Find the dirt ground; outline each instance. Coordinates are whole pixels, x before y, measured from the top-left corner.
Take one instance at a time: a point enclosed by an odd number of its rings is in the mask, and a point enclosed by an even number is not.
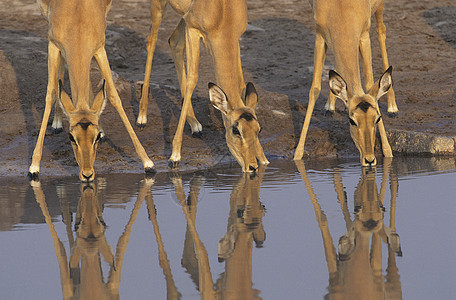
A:
[[[243,35],[241,42],[242,62],[246,81],[254,82],[260,97],[257,113],[263,128],[260,139],[268,158],[292,158],[305,115],[313,67],[314,26],[310,4],[303,0],[247,0],[251,28]],[[415,0],[386,0],[384,16],[387,32],[387,46],[390,62],[393,66],[394,87],[400,112],[397,118],[384,118],[386,130],[396,129],[456,136],[456,4],[454,0],[419,1]],[[47,24],[34,0],[0,1],[0,176],[26,175],[42,118],[47,80]],[[117,85],[125,109],[132,123],[136,121],[140,89],[146,57],[146,39],[150,25],[150,3],[146,0],[114,0],[108,16],[106,47],[112,69],[117,75]],[[152,67],[151,90],[147,127],[142,130],[135,129],[147,152],[157,165],[158,171],[166,171],[172,141],[180,112],[180,97],[177,78],[167,41],[179,20],[179,16],[168,6],[159,31],[159,40]],[[187,124],[183,141],[181,169],[194,169],[203,168],[222,162],[233,161],[225,142],[221,115],[209,104],[207,82],[215,80],[210,57],[203,48],[200,63],[199,82],[192,99],[196,115],[203,127],[203,139],[193,139]],[[322,94],[317,102],[305,147],[308,156],[359,156],[349,135],[347,117],[341,102],[337,104],[337,112],[333,117],[324,115],[324,106],[328,93],[327,75],[323,74]],[[121,172],[142,173],[142,165],[115,110],[109,104],[100,119],[108,139],[99,147],[95,168],[98,173]],[[77,174],[77,167],[66,132],[54,135],[49,131],[45,140],[40,176]],[[376,79],[382,74],[381,59],[373,21],[371,32],[374,72]],[[332,58],[329,54],[325,69],[332,69]],[[386,102],[384,98],[381,102],[382,111],[386,114]]]

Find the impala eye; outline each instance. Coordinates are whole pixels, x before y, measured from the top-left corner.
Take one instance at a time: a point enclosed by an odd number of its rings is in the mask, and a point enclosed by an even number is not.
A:
[[[76,143],[76,142],[72,134],[71,133],[67,134],[69,135],[69,138],[72,143]]]
[[[380,121],[382,117],[380,115],[378,119],[377,119],[375,123],[378,124]]]
[[[355,126],[357,126],[356,122],[351,118],[349,118],[349,121],[350,125]]]
[[[237,127],[233,126],[232,128],[232,132],[235,136],[236,135],[240,136],[240,133]]]

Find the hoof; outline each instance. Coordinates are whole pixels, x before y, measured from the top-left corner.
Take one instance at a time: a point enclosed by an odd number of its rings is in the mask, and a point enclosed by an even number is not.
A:
[[[390,113],[389,112],[387,113],[388,117],[393,118],[397,118],[398,116],[398,112]]]
[[[178,168],[179,162],[180,161],[175,161],[175,162],[171,160],[169,160],[168,163],[169,168],[174,169]]]
[[[334,115],[335,111],[331,110],[326,110],[324,114],[326,117],[332,117]]]
[[[146,123],[136,123],[136,126],[140,129],[142,130],[143,129],[146,127]]]
[[[39,181],[39,172],[32,173],[28,172],[28,175],[27,175],[30,181]]]
[[[202,139],[203,135],[202,131],[200,131],[192,133],[192,137],[195,138],[197,138]]]
[[[148,180],[154,180],[157,173],[156,169],[155,168],[155,167],[151,168],[145,168],[145,179]]]
[[[145,168],[144,170],[146,175],[155,175],[157,172],[155,168],[156,167],[151,167],[153,168]]]
[[[63,130],[63,128],[54,128],[53,127],[52,132],[54,135],[61,133]]]

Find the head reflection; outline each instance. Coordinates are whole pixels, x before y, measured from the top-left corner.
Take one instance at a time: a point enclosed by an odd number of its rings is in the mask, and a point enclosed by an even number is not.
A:
[[[352,220],[348,207],[347,199],[339,171],[334,169],[334,186],[346,225],[346,233],[339,239],[338,248],[338,256],[329,229],[329,225],[326,216],[321,208],[316,195],[308,178],[303,161],[295,161],[301,174],[313,204],[316,218],[322,235],[329,276],[329,297],[340,299],[402,299],[401,285],[396,264],[396,255],[402,256],[399,239],[395,227],[395,203],[398,187],[397,179],[391,172],[391,160],[385,159],[380,192],[376,183],[376,169],[369,169],[363,168],[359,182],[354,193],[354,216]],[[386,225],[383,220],[385,211],[384,202],[388,177],[391,191],[390,210],[390,225]],[[386,270],[386,275],[382,275],[382,241],[387,244],[388,264]]]
[[[190,275],[201,294],[201,299],[259,299],[260,291],[252,287],[252,255],[253,241],[258,248],[263,245],[266,236],[262,223],[265,209],[259,200],[259,194],[265,168],[261,166],[259,171],[253,176],[245,173],[241,175],[237,183],[233,188],[230,198],[230,209],[226,234],[220,240],[218,246],[218,260],[225,263],[225,270],[214,284],[209,263],[209,257],[204,245],[199,236],[195,225],[198,199],[199,193],[203,180],[202,176],[195,176],[190,181],[190,190],[187,197],[185,194],[182,179],[176,175],[172,180],[175,187],[176,195],[180,202],[187,222],[187,226],[182,259],[182,265]]]
[[[63,299],[119,299],[119,289],[123,259],[127,246],[132,228],[142,203],[146,198],[148,206],[153,204],[150,188],[153,183],[153,179],[146,179],[141,182],[137,200],[124,231],[118,240],[115,255],[105,236],[106,225],[103,219],[103,202],[100,191],[94,183],[81,183],[80,188],[80,193],[74,226],[75,232],[75,238],[71,229],[72,218],[64,186],[58,186],[58,194],[61,205],[63,221],[66,225],[70,251],[70,256],[69,260],[63,243],[58,236],[51,219],[43,192],[39,181],[31,181],[36,200],[40,207],[52,237],[60,271]],[[109,264],[109,274],[106,283],[103,276],[101,265],[101,256]]]

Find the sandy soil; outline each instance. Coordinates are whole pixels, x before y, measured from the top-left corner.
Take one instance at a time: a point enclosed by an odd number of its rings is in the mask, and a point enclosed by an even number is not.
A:
[[[303,123],[312,76],[314,28],[309,2],[302,0],[248,0],[249,22],[254,27],[243,35],[241,42],[243,66],[246,80],[254,82],[261,97],[257,113],[263,128],[260,138],[267,156],[291,158]],[[390,62],[394,66],[393,79],[400,113],[398,119],[384,118],[386,129],[400,129],[456,136],[456,3],[452,0],[419,1],[386,0],[384,21],[387,27],[387,45]],[[42,117],[47,80],[47,22],[40,14],[37,4],[32,0],[0,1],[0,176],[23,175],[27,173]],[[149,1],[144,0],[114,0],[108,19],[106,46],[112,69],[118,75],[117,85],[125,109],[132,123],[136,120],[140,89],[146,56],[145,41],[150,25]],[[168,6],[159,33],[159,39],[152,69],[151,90],[147,127],[143,130],[135,129],[147,152],[157,165],[159,171],[167,171],[167,159],[171,153],[171,145],[180,112],[180,96],[177,78],[167,42],[180,17]],[[224,130],[219,112],[212,108],[208,100],[207,81],[215,81],[210,58],[203,49],[200,64],[200,78],[192,100],[196,114],[203,127],[204,135],[202,139],[192,138],[187,125],[183,142],[181,169],[197,169],[233,160],[224,140]],[[327,77],[324,73],[322,95],[317,103],[306,144],[306,153],[310,156],[359,156],[349,136],[346,115],[341,103],[336,104],[338,110],[333,117],[324,115],[324,103],[328,94]],[[100,119],[108,138],[99,148],[95,167],[98,173],[121,172],[142,172],[142,167],[117,113],[109,105]],[[54,135],[49,131],[45,143],[40,176],[76,174],[77,167],[66,133]],[[382,73],[380,54],[373,21],[372,32],[373,64],[376,78]],[[333,66],[330,54],[326,62],[327,70]],[[386,100],[381,100],[382,111],[386,112]]]

